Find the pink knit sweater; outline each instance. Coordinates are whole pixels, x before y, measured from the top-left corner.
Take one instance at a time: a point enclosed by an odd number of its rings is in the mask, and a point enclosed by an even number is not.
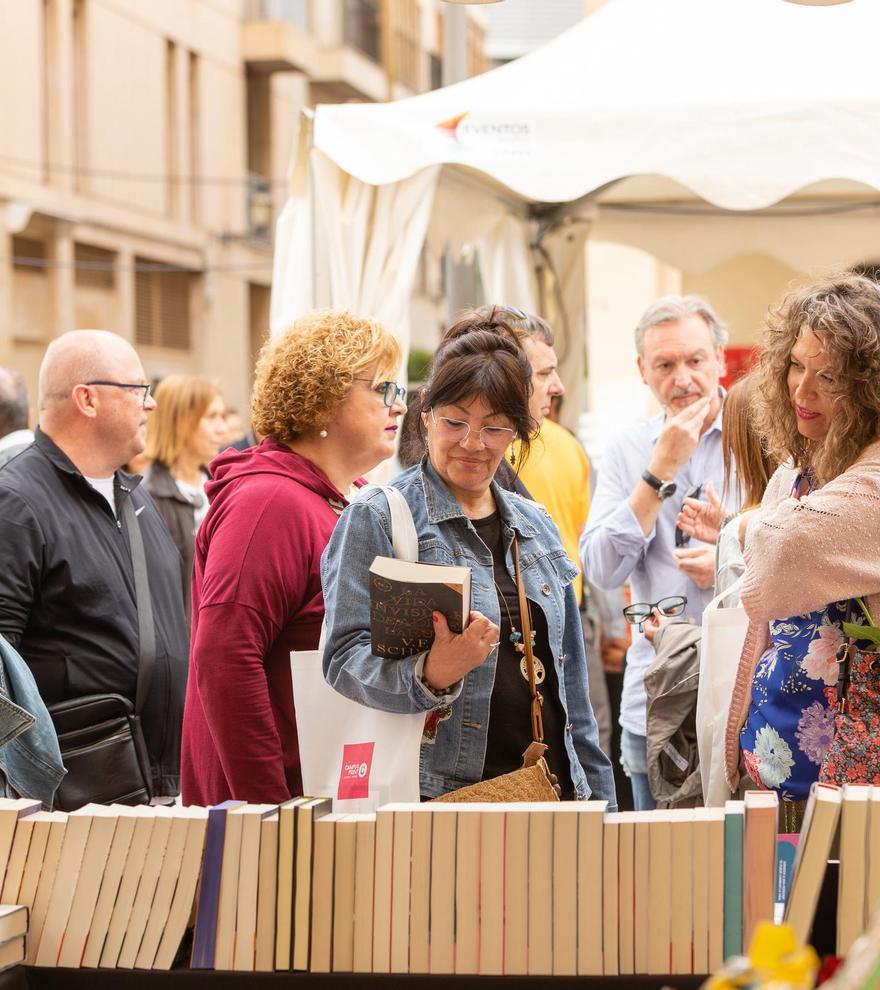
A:
[[[748,523],[744,551],[746,566],[740,597],[750,620],[732,696],[727,725],[725,755],[727,781],[734,792],[739,784],[740,732],[750,706],[752,682],[757,663],[769,644],[769,620],[807,614],[832,602],[863,596],[876,624],[880,619],[880,441],[869,444],[850,468],[817,491],[798,500],[789,496],[796,475],[791,467],[779,467],[769,482],[759,511]]]

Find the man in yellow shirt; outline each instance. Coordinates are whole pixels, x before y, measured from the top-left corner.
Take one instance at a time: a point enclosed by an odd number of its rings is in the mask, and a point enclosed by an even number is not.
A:
[[[559,529],[563,545],[571,561],[579,566],[578,541],[589,512],[589,461],[579,441],[567,430],[549,418],[554,397],[563,395],[565,390],[559,375],[552,331],[542,318],[508,307],[510,314],[519,318],[510,321],[512,328],[523,333],[520,343],[531,364],[533,392],[530,401],[530,413],[540,426],[540,432],[532,443],[529,456],[523,465],[518,463],[518,450],[513,455],[520,478],[534,499],[545,506]],[[579,575],[575,583],[576,597],[581,602],[583,578]]]
[[[520,469],[519,475],[534,499],[545,506],[559,529],[563,545],[570,559],[577,564],[579,536],[588,516],[590,502],[589,491],[590,466],[585,452],[578,440],[566,429],[545,416],[538,435],[532,444],[529,457]],[[579,602],[582,594],[582,577],[580,573],[575,580],[575,591]]]

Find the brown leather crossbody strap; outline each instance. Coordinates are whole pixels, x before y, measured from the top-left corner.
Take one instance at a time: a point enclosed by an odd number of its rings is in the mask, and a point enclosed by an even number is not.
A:
[[[539,743],[543,743],[544,735],[541,707],[542,700],[537,690],[534,657],[532,646],[532,632],[530,612],[521,577],[517,539],[514,535],[512,550],[520,614],[520,624],[522,633],[531,700],[531,717],[533,741]]]

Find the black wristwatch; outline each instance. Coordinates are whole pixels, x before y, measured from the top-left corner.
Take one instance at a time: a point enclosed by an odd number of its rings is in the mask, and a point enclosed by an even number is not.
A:
[[[647,470],[642,473],[642,479],[656,492],[659,499],[664,501],[673,495],[677,489],[676,483],[672,481],[663,481]]]

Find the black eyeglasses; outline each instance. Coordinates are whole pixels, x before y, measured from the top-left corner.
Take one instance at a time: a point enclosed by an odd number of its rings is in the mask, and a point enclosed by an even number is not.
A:
[[[92,380],[83,384],[90,386],[105,386],[126,389],[138,389],[143,391],[143,405],[145,406],[148,399],[151,393],[151,384],[131,383],[124,383],[106,380]]]
[[[377,383],[375,387],[377,391],[382,387],[384,390],[383,396],[384,406],[391,408],[398,399],[404,402],[407,391],[405,387],[400,385],[395,381],[385,381]],[[353,380],[373,383],[372,379],[360,377]]]
[[[683,532],[677,525],[675,528],[674,539],[676,548],[681,548],[687,545],[691,539],[691,535]],[[702,484],[698,484],[685,495],[685,498],[699,499],[702,491]]]
[[[682,614],[687,604],[687,596],[668,596],[654,603],[633,603],[623,609],[623,616],[628,623],[639,626],[639,631],[643,632],[643,625],[655,610],[663,617],[675,617]]]

